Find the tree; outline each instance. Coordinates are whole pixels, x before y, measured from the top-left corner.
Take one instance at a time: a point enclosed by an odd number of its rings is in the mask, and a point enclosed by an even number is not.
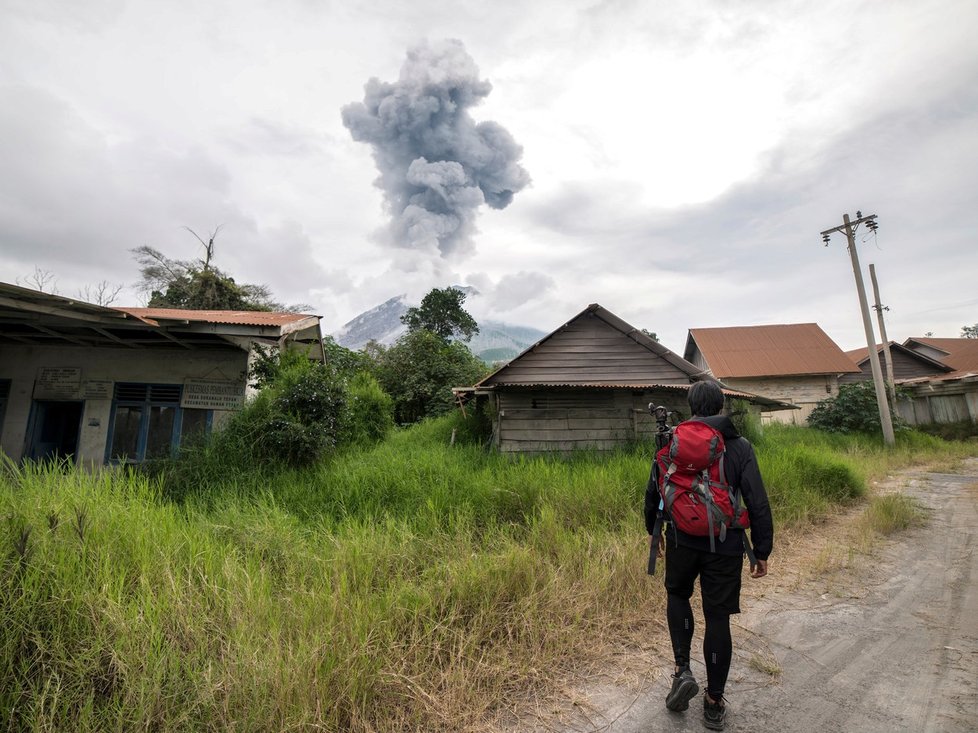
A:
[[[971,326],[966,326],[962,327],[961,334],[961,338],[978,339],[978,323]]]
[[[479,333],[478,323],[462,306],[467,294],[458,288],[451,287],[443,289],[433,289],[423,298],[419,307],[411,307],[401,318],[401,322],[408,326],[409,332],[424,330],[431,332],[446,342],[453,338],[460,338],[467,342],[474,335]]]
[[[45,292],[54,295],[58,295],[57,280],[55,274],[49,270],[44,270],[36,265],[33,273],[23,278],[23,284],[20,278],[15,279],[15,284],[31,288],[41,292]]]
[[[205,258],[193,261],[171,259],[158,250],[146,245],[130,250],[139,264],[141,277],[140,289],[149,294],[148,305],[152,307],[203,310],[234,310],[300,312],[312,309],[306,304],[285,305],[274,300],[267,285],[239,284],[231,277],[212,265],[215,239],[220,230],[218,226],[206,242],[188,227],[189,232],[205,247]]]
[[[466,345],[457,341],[448,341],[426,328],[407,332],[392,346],[386,349],[375,344],[372,351],[375,362],[374,372],[381,386],[393,398],[395,419],[400,423],[412,423],[427,417],[445,414],[454,408],[455,402],[451,387],[472,385],[488,372],[487,365],[471,353]]]
[[[659,340],[656,333],[643,328],[641,331],[655,342],[659,342]]]
[[[106,280],[102,280],[94,286],[87,285],[78,290],[79,297],[87,302],[102,306],[109,306],[116,300],[123,288],[122,285],[111,284]]]

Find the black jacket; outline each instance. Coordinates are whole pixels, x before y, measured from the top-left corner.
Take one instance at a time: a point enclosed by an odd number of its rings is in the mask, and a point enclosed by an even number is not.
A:
[[[750,519],[750,539],[758,559],[767,560],[772,550],[773,542],[773,521],[767,495],[751,443],[740,435],[728,416],[718,416],[695,418],[712,426],[723,435],[725,444],[724,468],[727,480],[733,488],[739,490],[747,508]],[[655,518],[660,504],[660,497],[656,479],[655,460],[646,490],[644,512],[647,531],[652,535]],[[689,535],[676,529],[670,521],[666,541],[705,551],[710,551],[710,538]],[[715,539],[715,552],[727,555],[739,555],[743,553],[743,530],[728,529],[725,540]]]

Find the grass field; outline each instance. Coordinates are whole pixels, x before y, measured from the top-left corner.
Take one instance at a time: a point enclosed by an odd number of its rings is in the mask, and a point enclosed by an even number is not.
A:
[[[406,429],[374,448],[346,451],[308,470],[279,472],[214,469],[181,474],[180,502],[165,480],[122,470],[90,474],[53,467],[6,467],[0,480],[0,584],[0,730],[100,731],[479,730],[534,687],[544,688],[561,670],[586,662],[592,651],[643,624],[662,604],[658,584],[645,575],[647,540],[640,514],[651,449],[645,445],[610,456],[510,460],[464,444],[449,445],[451,418]],[[833,437],[802,429],[768,428],[756,449],[779,527],[806,527],[841,505],[861,500],[871,479],[915,463],[951,462],[978,450],[914,433],[900,434],[897,449],[886,452],[875,440]],[[881,506],[886,526],[908,521],[904,506]]]

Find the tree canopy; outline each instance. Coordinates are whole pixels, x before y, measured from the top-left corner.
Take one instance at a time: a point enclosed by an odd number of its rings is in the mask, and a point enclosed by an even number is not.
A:
[[[477,322],[462,306],[468,294],[457,288],[450,287],[443,289],[434,288],[423,298],[419,307],[411,307],[401,318],[401,322],[408,326],[409,333],[424,330],[431,332],[446,342],[451,339],[458,338],[467,342],[480,331]]]
[[[978,339],[978,323],[971,326],[966,326],[962,327],[961,336],[963,338]]]
[[[190,230],[206,248],[205,259],[193,261],[171,259],[155,248],[146,245],[130,250],[140,267],[140,289],[149,294],[148,307],[202,310],[234,310],[299,312],[310,310],[307,304],[286,305],[275,300],[266,285],[238,283],[230,276],[211,264],[214,252],[214,241],[218,230],[205,242]]]
[[[472,385],[488,373],[488,367],[461,342],[445,340],[426,328],[405,333],[393,346],[385,348],[374,343],[371,354],[375,361],[374,372],[378,381],[394,402],[395,419],[401,423],[415,422],[426,417],[444,414],[454,409],[455,403],[452,387]]]

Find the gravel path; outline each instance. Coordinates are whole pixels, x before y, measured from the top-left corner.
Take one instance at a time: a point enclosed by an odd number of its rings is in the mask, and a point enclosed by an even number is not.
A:
[[[756,581],[745,579],[744,613],[734,619],[734,657],[727,695],[730,704],[726,731],[768,733],[892,732],[897,731],[956,733],[978,729],[978,459],[970,459],[960,474],[905,472],[878,487],[878,492],[901,491],[927,508],[929,517],[919,525],[876,544],[868,555],[848,556],[844,542],[806,552],[804,547],[792,547],[780,558],[775,547],[771,577]],[[663,706],[670,660],[659,654],[660,668],[638,685],[593,680],[575,692],[576,703],[541,728],[566,733],[597,730],[618,733],[703,731],[700,700],[695,698],[686,714],[669,713]],[[701,662],[693,670],[703,685],[706,679]],[[701,629],[697,629],[693,657],[701,646]],[[811,565],[825,566],[812,573]]]

